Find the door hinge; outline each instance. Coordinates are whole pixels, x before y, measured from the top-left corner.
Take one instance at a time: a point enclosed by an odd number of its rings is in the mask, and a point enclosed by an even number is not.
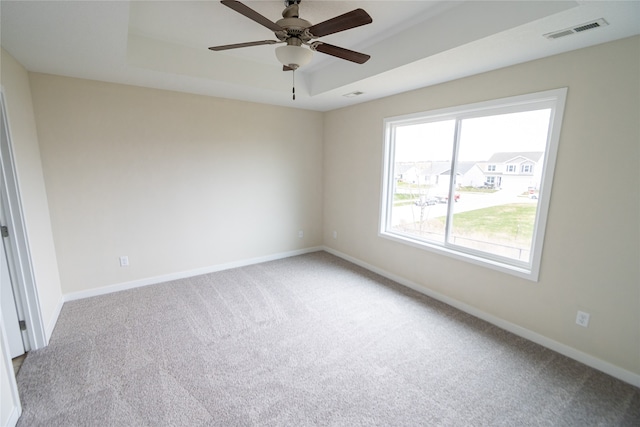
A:
[[[6,226],[1,226],[1,233],[2,237],[8,237],[9,235],[8,227]]]
[[[21,331],[25,331],[27,329],[25,320],[19,320],[19,327]]]

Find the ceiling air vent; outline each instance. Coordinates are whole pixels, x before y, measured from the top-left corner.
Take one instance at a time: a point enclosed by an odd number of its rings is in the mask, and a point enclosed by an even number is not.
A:
[[[342,95],[345,97],[351,98],[352,97],[356,97],[364,94],[365,93],[360,91],[357,91],[349,93]]]
[[[608,25],[607,21],[601,18],[595,21],[590,22],[569,28],[545,34],[544,33],[544,37],[551,40],[556,39],[578,33]]]

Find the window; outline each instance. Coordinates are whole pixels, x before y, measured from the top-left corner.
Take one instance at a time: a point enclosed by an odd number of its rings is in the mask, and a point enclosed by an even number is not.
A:
[[[486,266],[537,281],[553,174],[566,93],[566,88],[405,116],[385,119],[385,156],[380,231],[382,237]],[[504,164],[506,172],[516,172],[519,163],[523,163],[521,170],[527,174],[496,175],[495,164]],[[401,179],[398,171],[410,170],[416,179],[409,180]],[[483,171],[482,165],[488,165],[486,171],[493,172],[490,176]]]

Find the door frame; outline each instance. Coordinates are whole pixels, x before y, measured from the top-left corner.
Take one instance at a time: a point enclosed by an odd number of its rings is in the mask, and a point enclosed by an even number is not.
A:
[[[8,264],[4,242],[0,246],[0,279],[1,283],[0,302],[0,317],[3,321],[6,337],[9,344],[9,353],[12,358],[18,357],[25,354],[25,336],[20,327],[20,318],[17,311],[17,306],[13,288],[13,279]],[[4,224],[4,217],[0,222]],[[2,215],[2,209],[0,209],[0,215]],[[2,179],[2,174],[0,174],[0,179]]]
[[[26,325],[24,341],[26,351],[39,349],[45,347],[48,343],[45,326],[43,321],[39,299],[32,262],[28,236],[24,218],[12,146],[11,134],[6,106],[4,87],[0,86],[1,129],[0,134],[0,167],[4,184],[0,189],[0,195],[2,199],[2,207],[5,219],[11,238],[7,239],[6,253],[9,266],[16,283],[13,283],[19,317],[24,318]]]

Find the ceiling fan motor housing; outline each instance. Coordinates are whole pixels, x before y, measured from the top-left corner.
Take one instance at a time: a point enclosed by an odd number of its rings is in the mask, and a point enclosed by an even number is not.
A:
[[[307,43],[314,37],[307,29],[312,25],[309,21],[299,18],[299,1],[289,0],[285,2],[286,7],[282,13],[283,18],[275,23],[285,31],[275,32],[276,37],[282,41],[286,41],[289,46],[299,46],[303,43]]]
[[[276,32],[275,34],[281,41],[286,41],[292,38],[296,38],[303,42],[307,42],[312,39],[312,35],[307,30],[311,25],[310,21],[295,17],[287,17],[277,21],[276,24],[283,28],[285,32]]]

